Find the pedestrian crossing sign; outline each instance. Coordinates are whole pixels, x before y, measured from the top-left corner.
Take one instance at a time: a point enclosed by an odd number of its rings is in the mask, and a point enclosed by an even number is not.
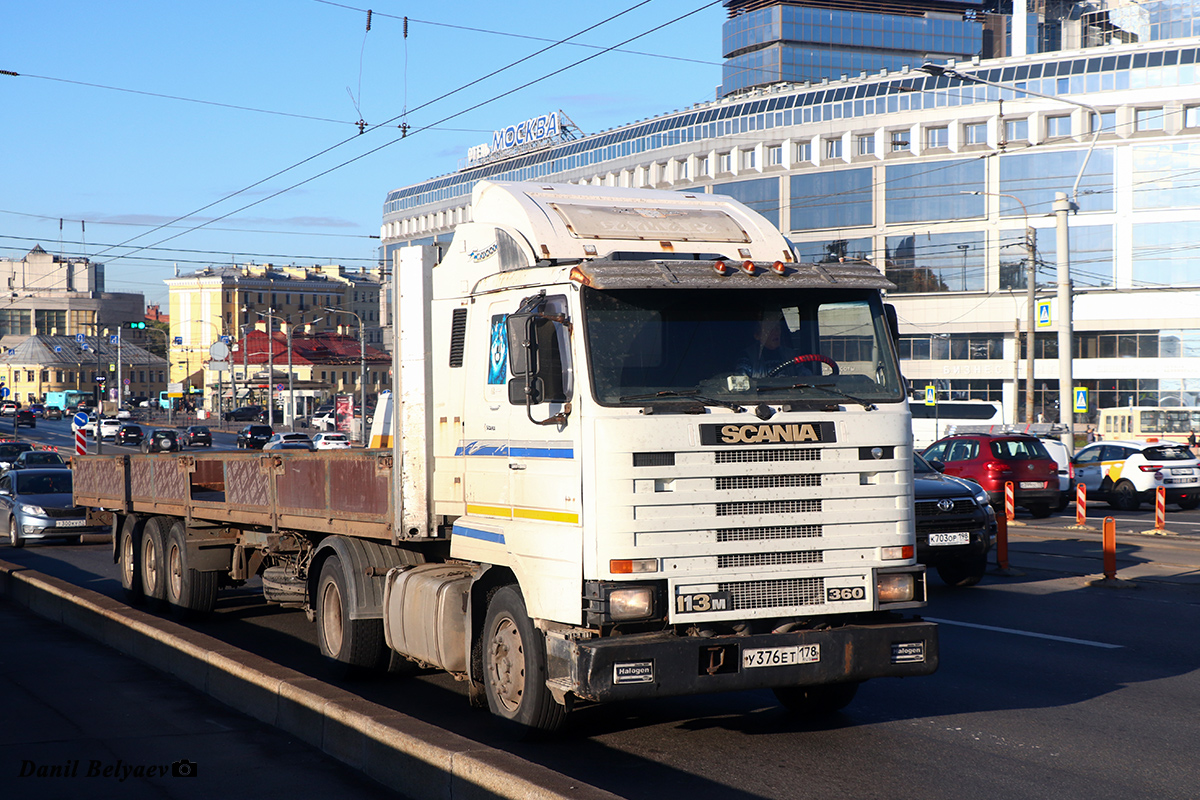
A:
[[[1087,387],[1077,387],[1074,388],[1074,398],[1073,409],[1074,413],[1086,413],[1088,410],[1088,391]]]
[[[937,390],[936,385],[930,384],[925,387],[925,397],[924,406],[937,406]]]
[[[1042,300],[1037,302],[1037,322],[1036,324],[1038,328],[1046,328],[1051,327],[1052,323],[1051,308],[1051,300]]]

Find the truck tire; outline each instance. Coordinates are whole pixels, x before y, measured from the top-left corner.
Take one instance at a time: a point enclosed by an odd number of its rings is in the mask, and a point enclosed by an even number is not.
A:
[[[139,571],[141,537],[143,529],[142,521],[134,516],[126,516],[119,535],[117,554],[121,585],[127,601],[131,605],[141,605],[145,599]]]
[[[482,634],[483,654],[483,680],[490,711],[513,727],[521,738],[532,738],[557,730],[564,722],[568,710],[555,701],[546,684],[547,677],[544,639],[529,617],[521,593],[515,585],[500,587],[490,598]]]
[[[331,555],[322,565],[315,598],[317,633],[321,653],[344,672],[351,673],[361,670],[381,670],[387,668],[390,652],[386,646],[382,619],[351,619],[349,615],[347,581],[340,559]]]
[[[152,605],[160,605],[165,599],[166,570],[164,557],[166,528],[170,525],[170,518],[152,517],[144,525],[139,548],[138,567],[143,594]]]
[[[788,711],[798,714],[815,716],[831,714],[845,708],[855,697],[859,685],[858,681],[820,685],[780,687],[773,689],[775,696]]]
[[[172,524],[165,543],[165,563],[166,567],[165,586],[166,600],[173,615],[182,618],[207,615],[215,606],[219,574],[215,572],[200,572],[190,567],[188,557],[186,529],[182,520],[175,520]]]

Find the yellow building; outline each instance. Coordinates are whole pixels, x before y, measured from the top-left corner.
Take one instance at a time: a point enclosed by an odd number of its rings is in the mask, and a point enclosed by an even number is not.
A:
[[[170,337],[170,381],[203,387],[212,344],[219,340],[237,341],[252,329],[280,331],[292,325],[305,327],[315,333],[343,330],[357,334],[360,321],[368,344],[382,339],[379,315],[382,270],[352,272],[338,265],[304,267],[265,265],[211,267],[165,280],[169,290]],[[338,315],[335,310],[350,312]]]
[[[34,335],[15,346],[0,351],[0,379],[10,390],[12,397],[22,403],[43,401],[48,393],[72,390],[91,395],[99,384],[106,399],[114,399],[118,384],[125,385],[125,397],[157,398],[159,393],[166,390],[167,361],[136,345],[122,341],[120,350],[105,337],[82,337]]]

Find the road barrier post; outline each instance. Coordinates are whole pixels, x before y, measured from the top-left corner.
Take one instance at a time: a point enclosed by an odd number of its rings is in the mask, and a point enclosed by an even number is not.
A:
[[[1116,576],[1115,518],[1106,516],[1103,521],[1103,531],[1102,535],[1103,549],[1103,571],[1105,580],[1115,580]]]
[[[998,569],[1003,572],[1007,572],[1010,568],[1008,552],[1007,525],[1007,520],[1003,517],[997,517],[997,524],[996,555]]]
[[[1156,488],[1155,497],[1155,523],[1154,528],[1142,532],[1146,534],[1165,535],[1175,533],[1165,528],[1166,501],[1165,488],[1161,486]]]
[[[1086,524],[1086,517],[1087,493],[1085,484],[1078,484],[1076,488],[1076,524],[1067,528],[1071,530],[1080,530],[1088,531],[1095,530]]]

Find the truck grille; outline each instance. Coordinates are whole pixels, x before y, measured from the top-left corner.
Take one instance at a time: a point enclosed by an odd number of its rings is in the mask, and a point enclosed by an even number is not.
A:
[[[822,525],[789,525],[787,526],[757,527],[749,527],[722,529],[716,531],[718,542],[770,540],[779,539],[802,538],[818,538],[822,536]]]
[[[730,516],[760,514],[787,514],[820,512],[822,508],[822,500],[780,500],[776,501],[751,501],[720,503],[716,504],[716,516]]]
[[[824,582],[822,577],[767,581],[741,582],[727,582],[718,584],[720,591],[729,593],[734,610],[742,610],[809,605],[818,605],[824,602]]]
[[[716,464],[753,463],[793,461],[817,461],[821,459],[821,450],[816,448],[794,448],[792,449],[746,450],[745,449],[722,451],[718,451],[714,453]]]
[[[718,569],[746,567],[823,563],[823,551],[802,551],[799,552],[730,554],[718,556]]]
[[[716,478],[716,490],[731,490],[807,487],[813,487],[820,486],[822,476],[818,474],[803,474],[799,475],[766,475],[724,476]]]

